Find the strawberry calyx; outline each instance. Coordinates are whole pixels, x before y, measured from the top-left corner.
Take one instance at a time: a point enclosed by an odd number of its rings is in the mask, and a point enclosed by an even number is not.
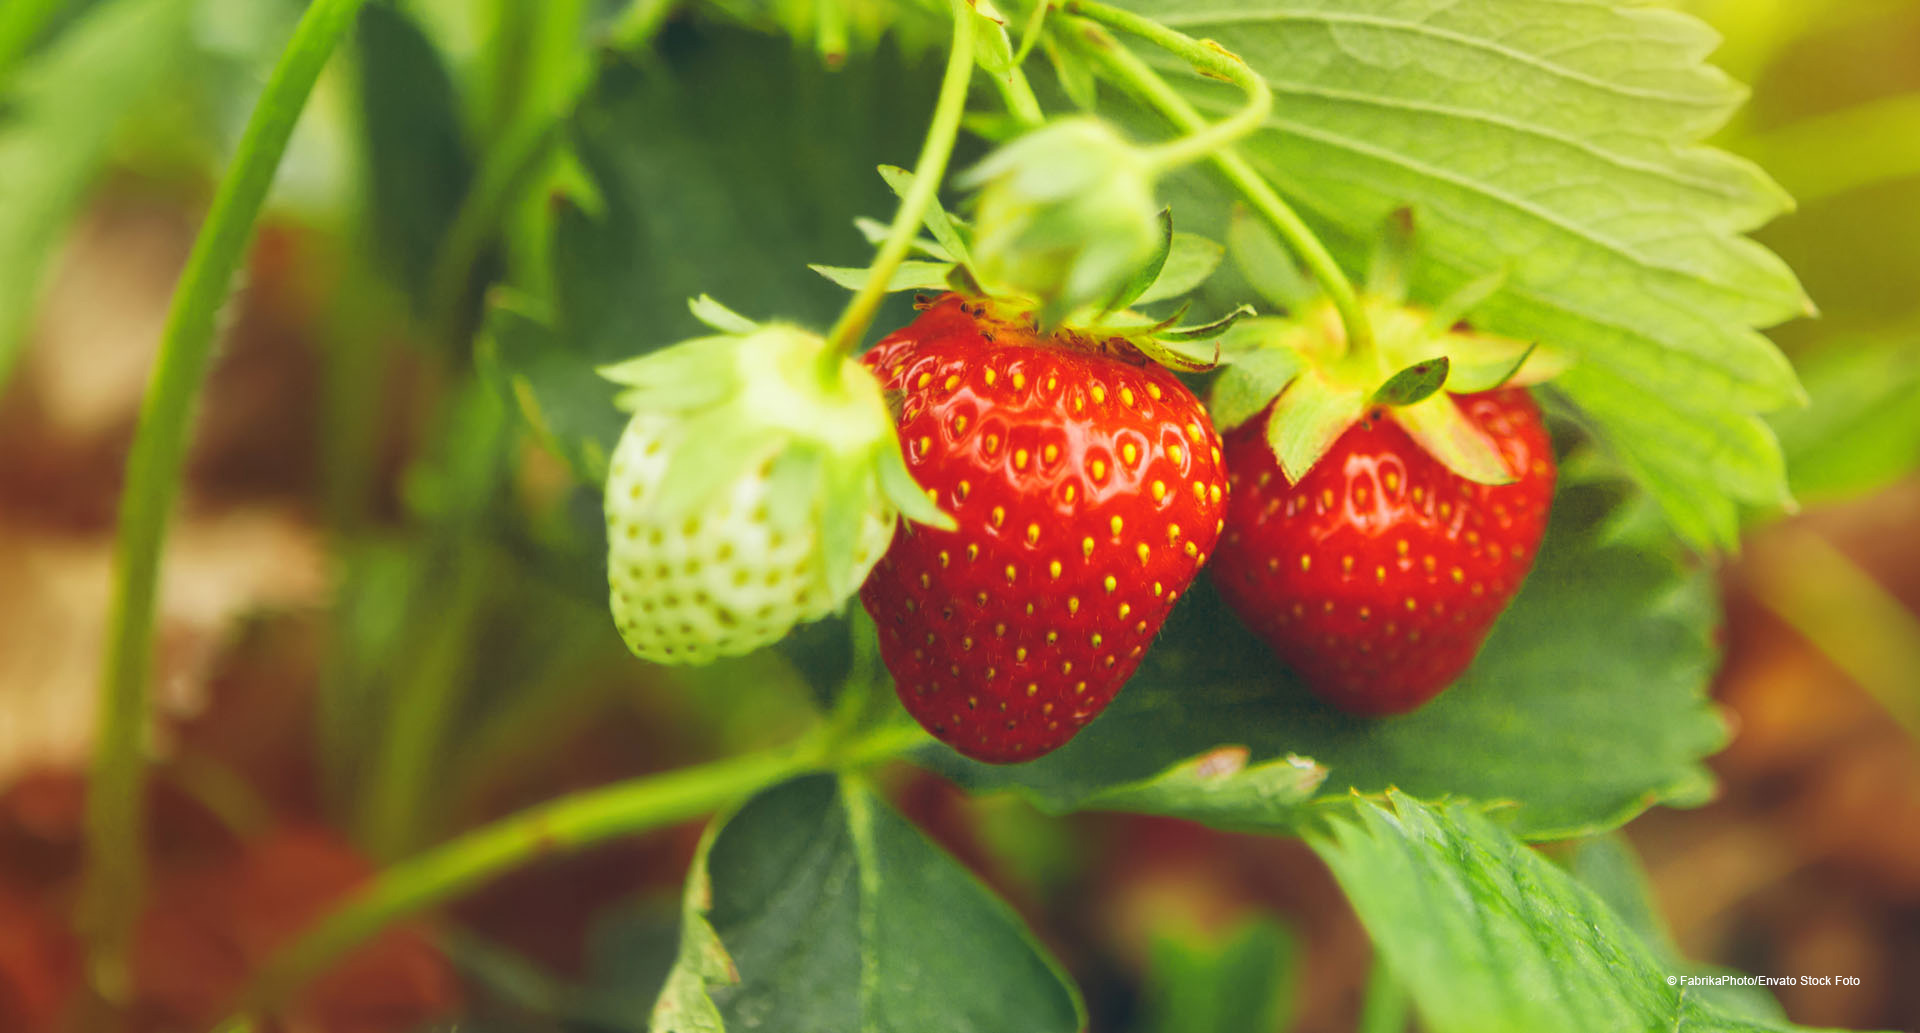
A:
[[[1219,318],[1182,326],[1189,304],[1182,303],[1168,316],[1154,316],[1133,308],[1176,299],[1200,286],[1216,268],[1225,250],[1207,238],[1174,230],[1170,209],[1162,209],[1157,217],[1154,244],[1124,282],[1100,303],[1078,305],[1061,314],[1050,299],[983,272],[970,244],[974,227],[943,210],[936,200],[923,221],[930,236],[916,239],[912,246],[916,258],[901,263],[888,279],[887,290],[950,293],[964,297],[977,316],[1003,332],[1044,343],[1099,352],[1137,362],[1152,362],[1180,372],[1206,372],[1221,361],[1217,339],[1242,318],[1255,314],[1253,307],[1242,305]],[[864,287],[871,272],[865,268],[811,265],[812,269],[842,287],[856,291]],[[879,171],[896,193],[904,194],[912,186],[912,173],[885,165]],[[858,219],[855,226],[874,244],[884,239],[888,227],[871,219]]]
[[[829,365],[822,360],[826,342],[818,335],[789,324],[754,322],[704,295],[689,302],[694,315],[718,332],[680,342],[637,358],[602,367],[599,374],[622,387],[615,406],[638,417],[669,416],[679,428],[665,473],[650,506],[653,519],[665,523],[697,516],[730,484],[756,466],[766,475],[768,518],[797,532],[810,522],[820,544],[828,592],[844,600],[859,586],[853,563],[862,514],[880,511],[938,527],[952,527],[952,520],[925,495],[909,474],[879,381],[853,357]]]
[[[1364,420],[1387,419],[1399,425],[1424,450],[1461,477],[1481,484],[1506,484],[1516,479],[1493,438],[1464,415],[1453,399],[1504,387],[1537,384],[1563,371],[1571,362],[1564,354],[1538,344],[1476,331],[1463,316],[1501,286],[1499,275],[1472,283],[1431,309],[1405,301],[1403,270],[1411,221],[1402,215],[1376,259],[1369,285],[1359,298],[1375,338],[1366,348],[1351,345],[1334,304],[1322,296],[1300,294],[1298,273],[1275,265],[1287,260],[1276,251],[1244,246],[1239,226],[1235,230],[1235,256],[1245,276],[1264,296],[1290,298],[1292,314],[1243,320],[1220,338],[1224,369],[1214,384],[1208,407],[1222,433],[1266,412],[1266,438],[1288,479],[1298,484],[1348,428]]]

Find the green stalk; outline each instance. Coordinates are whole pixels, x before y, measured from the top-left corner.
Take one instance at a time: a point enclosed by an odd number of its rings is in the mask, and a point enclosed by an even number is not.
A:
[[[833,751],[826,736],[811,736],[792,746],[739,756],[565,796],[486,825],[386,869],[274,957],[255,980],[242,1002],[242,1014],[228,1018],[216,1030],[244,1029],[249,1016],[266,1013],[357,946],[399,920],[473,890],[498,875],[538,859],[574,851],[613,838],[635,835],[705,815],[766,787],[810,771],[855,767],[890,758],[926,740],[918,726],[893,726]]]
[[[314,0],[302,17],[255,105],[228,171],[219,186],[174,295],[129,457],[118,530],[116,572],[99,709],[101,722],[88,795],[87,822],[90,864],[83,895],[83,916],[93,944],[89,979],[108,1001],[122,1000],[127,988],[126,954],[141,895],[143,844],[142,772],[159,561],[184,462],[193,408],[208,367],[216,319],[295,124],[323,66],[365,0]]]
[[[973,67],[974,21],[971,8],[962,0],[953,0],[954,35],[934,114],[913,172],[914,182],[897,208],[886,238],[870,267],[867,281],[851,300],[827,335],[827,347],[822,350],[827,381],[836,383],[838,362],[855,349],[887,293],[888,281],[904,259],[945,174],[958,131]]]
[[[1359,351],[1371,350],[1372,334],[1365,312],[1352,286],[1322,242],[1270,184],[1231,145],[1210,152],[1212,162],[1257,213],[1267,220],[1302,260],[1340,314],[1350,348]],[[1118,43],[1096,25],[1081,23],[1085,30],[1078,42],[1083,50],[1106,71],[1175,126],[1188,133],[1198,134],[1208,129],[1208,123],[1186,99],[1132,51]],[[1136,19],[1150,29],[1149,41],[1165,46],[1172,41],[1186,41],[1174,52],[1187,57],[1186,45],[1211,53],[1210,47],[1151,22],[1087,0],[1069,0],[1068,7],[1081,15],[1106,22],[1125,31],[1134,31]]]
[[[1027,129],[1036,128],[1045,122],[1045,116],[1028,80],[1018,66],[1011,69],[1006,80],[996,76],[992,78],[1011,114]]]
[[[1062,9],[1141,38],[1189,62],[1201,74],[1231,82],[1247,93],[1248,106],[1225,120],[1190,131],[1188,135],[1147,149],[1148,161],[1157,174],[1209,157],[1262,126],[1272,110],[1272,92],[1267,83],[1242,60],[1221,48],[1204,44],[1140,15],[1091,0],[1067,0]]]

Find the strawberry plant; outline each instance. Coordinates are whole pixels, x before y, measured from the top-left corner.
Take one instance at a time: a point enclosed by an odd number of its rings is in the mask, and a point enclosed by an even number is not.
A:
[[[423,915],[477,1029],[884,1031],[1290,1029],[1289,934],[1264,916],[1228,933],[1155,927],[1146,1003],[1098,990],[1105,950],[1054,906],[1105,885],[1088,811],[1295,842],[1332,876],[1366,932],[1374,958],[1356,1019],[1364,1030],[1798,1030],[1766,995],[1691,985],[1616,831],[1648,810],[1706,804],[1731,726],[1707,695],[1721,656],[1718,566],[1802,489],[1885,479],[1881,467],[1837,460],[1821,416],[1768,417],[1808,395],[1768,328],[1814,312],[1793,270],[1749,235],[1792,204],[1764,171],[1705,142],[1743,100],[1693,15],[1612,0],[847,0],[445,4],[312,0],[285,29],[179,281],[129,450],[71,944],[1,880],[0,899],[53,961],[0,959],[0,1017],[153,1029],[148,752],[160,563],[220,319],[278,169],[301,170],[300,112],[354,140],[358,256],[324,363],[320,505],[337,577],[313,711],[318,809],[374,871],[297,933],[246,945],[245,990],[165,1020],[236,1032],[335,1014],[306,995],[356,949]],[[212,44],[226,0],[104,0],[75,11],[26,1],[0,10],[0,173],[45,203],[0,205],[0,272],[39,261],[113,141],[109,120]],[[463,925],[459,901],[553,857],[685,827],[664,911],[594,895],[594,932],[571,937],[573,972],[546,972]],[[537,798],[498,774],[514,762],[559,771],[593,730],[618,730],[622,777]],[[12,372],[38,279],[0,276],[0,379]],[[458,1009],[437,958],[417,962],[426,999],[337,1028],[417,1028],[421,1008]],[[1868,373],[1820,375],[1896,437],[1911,423]],[[166,768],[225,818],[253,813],[244,780]],[[383,336],[408,336],[406,406],[375,404]],[[400,408],[415,457],[384,481],[375,409]],[[321,74],[343,46],[351,83]],[[71,1008],[39,984],[74,982]]]

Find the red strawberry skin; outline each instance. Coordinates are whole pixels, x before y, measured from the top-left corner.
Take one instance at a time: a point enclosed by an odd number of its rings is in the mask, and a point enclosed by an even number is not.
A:
[[[1481,485],[1459,477],[1417,446],[1400,426],[1376,413],[1350,428],[1296,486],[1288,482],[1264,437],[1264,415],[1228,434],[1225,449],[1232,491],[1226,528],[1212,575],[1223,598],[1317,696],[1344,711],[1365,716],[1408,712],[1432,698],[1464,671],[1532,565],[1544,532],[1556,474],[1551,446],[1536,405],[1522,388],[1452,398],[1473,422],[1492,435],[1517,480],[1504,486]]]
[[[1193,394],[1161,366],[1133,363],[1085,346],[1048,341],[948,294],[868,353],[865,360],[902,399],[899,426],[910,472],[959,526],[951,532],[904,524],[862,588],[862,600],[878,626],[881,654],[906,709],[936,736],[969,757],[995,763],[1031,760],[1061,746],[1105,707],[1134,670],[1171,608],[1212,552],[1224,522],[1226,483],[1219,437]]]

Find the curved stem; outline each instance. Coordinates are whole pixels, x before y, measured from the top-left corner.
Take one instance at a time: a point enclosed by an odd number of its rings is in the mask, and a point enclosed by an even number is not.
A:
[[[888,282],[907,253],[944,176],[959,127],[973,67],[974,17],[964,0],[953,0],[954,35],[934,114],[913,172],[913,182],[897,209],[886,238],[869,269],[869,276],[830,330],[822,354],[830,369],[836,367],[842,356],[852,353],[887,293]]]
[[[100,702],[101,723],[86,806],[90,864],[83,903],[84,917],[92,935],[91,981],[108,1001],[122,999],[126,988],[125,954],[142,890],[142,772],[159,561],[185,458],[193,409],[209,363],[216,319],[295,124],[323,66],[365,0],[315,0],[304,13],[254,107],[228,171],[219,186],[174,295],[128,460],[118,528],[115,581]]]
[[[810,771],[852,768],[890,758],[927,740],[919,726],[893,726],[833,750],[826,735],[811,736],[794,745],[636,779],[556,799],[483,826],[386,869],[276,955],[254,981],[243,1002],[243,1013],[229,1018],[215,1029],[241,1029],[247,1014],[267,1012],[357,946],[396,921],[466,893],[498,875],[541,858],[573,851],[613,838],[639,834],[705,815],[760,789]]]
[[[1248,104],[1228,119],[1191,131],[1188,135],[1147,149],[1148,162],[1157,174],[1206,158],[1262,126],[1272,110],[1272,93],[1269,85],[1240,58],[1213,44],[1201,42],[1134,13],[1091,0],[1068,0],[1062,9],[1141,38],[1189,62],[1200,74],[1229,81],[1246,91]]]
[[[1008,78],[993,77],[1010,113],[1026,128],[1031,129],[1044,123],[1045,116],[1028,80],[1017,65],[1011,69]]]
[[[1233,147],[1214,150],[1209,158],[1254,210],[1269,222],[1306,265],[1339,314],[1350,347],[1360,351],[1371,348],[1372,334],[1365,312],[1352,285],[1325,246],[1285,200]],[[1082,22],[1081,47],[1088,56],[1174,125],[1193,134],[1204,130],[1208,123],[1186,99],[1132,51],[1116,42],[1100,26]]]

